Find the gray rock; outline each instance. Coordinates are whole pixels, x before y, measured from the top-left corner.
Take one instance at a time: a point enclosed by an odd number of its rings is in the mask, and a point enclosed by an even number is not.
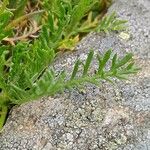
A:
[[[67,91],[62,95],[56,95],[55,98],[45,97],[40,100],[14,107],[0,136],[0,150],[88,150],[86,149],[95,150],[150,150],[150,66],[150,0],[116,0],[107,13],[110,13],[115,10],[119,17],[128,20],[129,30],[119,33],[113,33],[109,35],[93,33],[84,38],[76,48],[77,51],[71,53],[67,53],[57,59],[54,66],[58,72],[66,67],[69,73],[77,57],[80,57],[80,59],[85,60],[90,48],[93,48],[94,50],[103,54],[108,48],[113,48],[121,57],[127,52],[134,52],[136,63],[143,69],[135,76],[130,78],[130,81],[115,81],[118,83],[114,86],[109,83],[103,82],[99,88],[91,84],[86,85],[84,90],[75,89],[71,91]],[[123,37],[124,33],[130,37],[127,39]],[[96,67],[95,63],[92,70]]]

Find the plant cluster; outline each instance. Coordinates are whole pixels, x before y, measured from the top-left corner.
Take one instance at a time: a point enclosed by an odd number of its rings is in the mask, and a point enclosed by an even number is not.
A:
[[[36,99],[45,95],[54,95],[55,93],[62,92],[67,88],[71,88],[79,86],[89,82],[97,85],[102,79],[112,81],[113,78],[126,79],[127,75],[135,73],[139,70],[134,65],[132,54],[128,54],[123,58],[119,59],[116,54],[112,56],[112,50],[108,50],[103,56],[97,54],[98,67],[96,71],[93,75],[90,75],[88,71],[90,70],[92,61],[94,58],[94,51],[90,51],[85,62],[77,60],[74,66],[71,76],[69,77],[65,70],[58,75],[52,66],[52,64],[57,54],[57,51],[63,49],[72,49],[79,40],[80,33],[87,33],[91,31],[95,31],[99,32],[103,31],[107,33],[111,31],[123,29],[125,21],[120,20],[116,18],[114,12],[112,15],[104,17],[101,22],[97,14],[97,6],[104,4],[103,1],[83,0],[78,1],[70,0],[46,0],[40,4],[43,10],[38,11],[38,13],[27,14],[21,17],[17,14],[23,14],[22,10],[27,2],[26,0],[14,11],[9,8],[13,4],[6,0],[2,1],[4,2],[0,2],[0,74],[0,129],[3,125],[8,111],[13,105],[22,103]],[[40,13],[41,17],[40,18],[41,26],[38,38],[31,40],[24,41],[20,40],[11,42],[13,44],[5,44],[6,40],[10,42],[10,37],[16,35],[14,29],[15,26],[26,19],[27,17],[31,16],[37,19],[35,16]],[[106,64],[111,60],[111,67],[107,71]],[[77,76],[80,67],[84,69],[80,76]]]

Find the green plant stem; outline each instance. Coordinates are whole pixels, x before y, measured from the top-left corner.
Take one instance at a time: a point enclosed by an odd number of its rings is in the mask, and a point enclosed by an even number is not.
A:
[[[83,83],[92,83],[96,85],[98,85],[101,83],[96,81],[99,80],[100,82],[100,76],[98,75],[94,75],[96,76],[91,77],[93,76],[85,76],[81,78],[75,78],[71,80],[66,81],[65,83],[63,82],[62,84],[61,82],[55,85],[56,86],[52,88],[56,90],[50,90],[52,91],[48,94],[53,95],[57,93],[61,92],[65,89],[69,89],[80,85],[83,85]]]

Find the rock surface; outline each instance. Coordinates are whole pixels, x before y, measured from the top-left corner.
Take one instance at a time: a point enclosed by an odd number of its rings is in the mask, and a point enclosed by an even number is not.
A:
[[[120,17],[129,21],[128,23],[129,29],[128,31],[120,33],[114,33],[107,35],[92,33],[82,40],[80,44],[76,47],[77,51],[73,53],[64,55],[56,61],[55,67],[58,71],[65,67],[69,72],[77,57],[79,57],[84,60],[85,59],[89,49],[92,48],[102,53],[109,48],[112,48],[121,56],[127,52],[134,52],[136,62],[142,69],[138,75],[130,78],[130,81],[119,82],[114,86],[104,82],[99,88],[88,84],[84,90],[79,90],[75,89],[70,92],[66,91],[63,95],[58,95],[54,98],[46,97],[38,101],[27,103],[13,109],[8,119],[3,131],[0,136],[0,150],[149,150],[150,148],[150,66],[150,0],[116,0],[110,8],[108,14],[115,10]],[[130,38],[124,38],[125,33]]]

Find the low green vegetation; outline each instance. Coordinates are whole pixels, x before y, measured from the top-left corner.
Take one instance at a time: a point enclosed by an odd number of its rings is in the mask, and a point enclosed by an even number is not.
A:
[[[94,57],[94,51],[90,51],[85,62],[77,60],[70,75],[63,71],[58,74],[52,66],[53,63],[58,51],[65,50],[73,50],[75,45],[82,37],[82,36],[91,31],[110,33],[110,31],[117,31],[125,28],[124,23],[127,22],[116,18],[115,13],[109,16],[106,16],[101,20],[104,8],[106,9],[109,4],[109,0],[82,0],[78,1],[70,0],[55,0],[33,1],[31,6],[27,0],[21,1],[12,1],[5,0],[0,3],[0,129],[1,129],[5,121],[8,111],[14,105],[34,100],[46,95],[52,96],[57,93],[62,92],[66,89],[69,89],[83,85],[88,82],[99,85],[101,80],[107,80],[113,82],[112,78],[126,79],[129,74],[137,73],[138,69],[135,66],[132,58],[132,54],[128,54],[122,58],[118,58],[117,54],[112,54],[112,50],[109,50],[102,56],[96,53],[97,57]],[[95,73],[89,75],[89,72],[93,59],[97,59],[98,67]],[[109,70],[105,68],[109,60],[111,63]],[[28,11],[27,6],[31,9],[36,10],[28,13],[24,13]],[[30,21],[31,26],[27,26]],[[78,70],[82,67],[82,72]],[[37,3],[39,4],[37,9]]]

